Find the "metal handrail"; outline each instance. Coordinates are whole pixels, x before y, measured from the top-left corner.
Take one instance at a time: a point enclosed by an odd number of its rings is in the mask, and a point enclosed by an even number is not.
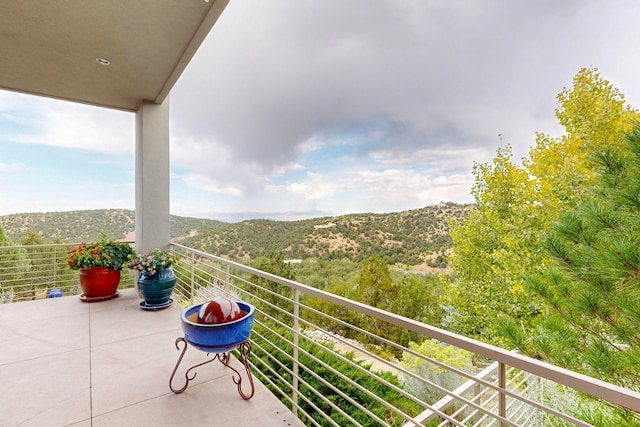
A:
[[[41,298],[77,295],[81,293],[79,286],[79,271],[68,269],[65,262],[67,252],[77,247],[77,243],[0,246],[0,303],[16,302]],[[133,287],[136,276],[123,271],[120,286],[122,288]]]
[[[297,290],[305,294],[314,296],[324,300],[386,322],[471,352],[489,359],[494,360],[572,388],[623,407],[640,413],[640,393],[591,377],[535,359],[429,325],[318,289],[231,261],[177,244],[173,243],[172,246],[178,249],[192,252],[201,257],[225,264],[239,270]]]

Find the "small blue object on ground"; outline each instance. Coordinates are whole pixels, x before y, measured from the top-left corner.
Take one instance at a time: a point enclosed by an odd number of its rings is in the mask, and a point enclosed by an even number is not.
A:
[[[48,295],[47,298],[55,298],[62,297],[63,295],[63,293],[61,289],[55,288],[57,289],[52,289],[48,291]]]

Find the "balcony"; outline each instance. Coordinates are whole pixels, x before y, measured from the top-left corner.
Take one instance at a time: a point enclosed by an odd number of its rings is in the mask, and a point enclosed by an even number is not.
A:
[[[172,307],[154,313],[141,310],[130,272],[126,272],[119,299],[86,305],[78,300],[77,273],[64,269],[65,245],[0,247],[0,298],[18,303],[0,305],[0,401],[3,405],[0,425],[131,425],[138,423],[161,425],[189,425],[212,419],[221,426],[370,425],[392,426],[589,425],[593,421],[574,412],[577,401],[597,407],[580,397],[584,393],[600,398],[598,409],[605,417],[618,407],[640,412],[640,393],[616,386],[383,311],[174,243],[172,249],[181,261],[175,269],[178,280]],[[250,401],[240,398],[231,371],[218,363],[202,366],[184,394],[173,394],[169,388],[169,378],[180,353],[173,342],[182,335],[179,318],[182,308],[218,295],[238,298],[257,306],[251,341],[250,363],[256,390]],[[454,348],[469,351],[477,362],[472,372],[457,368],[386,339],[375,332],[395,329],[421,337],[429,337]],[[206,360],[206,354],[189,347],[181,367],[188,367]],[[397,361],[394,355],[412,359],[419,370]],[[363,328],[342,319],[356,319]],[[178,372],[176,382],[184,379],[184,372]],[[456,379],[445,386],[443,378]],[[58,295],[59,288],[63,298],[45,298]]]
[[[140,300],[134,289],[123,289],[119,298],[97,304],[82,303],[74,296],[5,305],[0,309],[0,340],[3,350],[0,354],[0,397],[3,407],[0,426],[65,426],[155,425],[160,426],[201,425],[203,420],[216,420],[215,425],[228,426],[303,425],[258,381],[255,396],[247,402],[238,395],[230,370],[221,365],[212,365],[198,371],[197,376],[184,393],[175,395],[169,388],[169,379],[179,354],[174,345],[175,339],[181,336],[179,306],[175,305],[163,311],[145,312],[136,306]],[[194,350],[186,353],[182,366],[192,366],[206,355]]]

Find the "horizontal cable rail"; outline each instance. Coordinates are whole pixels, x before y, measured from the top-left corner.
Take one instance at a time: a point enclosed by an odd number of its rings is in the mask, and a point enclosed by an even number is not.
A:
[[[50,244],[40,245],[0,246],[0,304],[30,300],[76,295],[81,295],[81,290],[79,284],[79,271],[67,268],[65,260],[68,251],[75,249],[79,244]],[[122,270],[120,288],[134,287],[135,277],[132,271]]]
[[[558,406],[558,389],[562,396],[578,396],[585,393],[612,407],[640,411],[640,393],[602,381],[369,306],[259,270],[177,244],[171,244],[179,260],[175,268],[178,281],[173,297],[184,306],[205,302],[218,294],[248,302],[256,307],[250,363],[256,375],[308,425],[461,426],[533,426],[554,424],[587,426],[592,425],[571,412],[571,404]],[[475,361],[482,362],[472,370],[453,367],[385,337],[385,330],[413,332],[417,338],[428,338],[471,353]],[[423,370],[403,364],[398,359],[412,356]],[[441,384],[440,378],[454,379],[450,388]],[[424,375],[424,370],[441,375]]]
[[[598,399],[591,402],[606,411],[623,407],[640,413],[640,393],[614,385],[391,313],[247,266],[177,244],[170,247],[179,259],[174,268],[178,282],[172,298],[185,307],[222,295],[252,304],[256,309],[249,361],[254,375],[307,425],[322,426],[499,426],[592,425],[573,411],[576,399],[584,402],[583,392]],[[67,252],[75,248],[77,244],[0,247],[0,303],[80,294],[78,272],[67,268],[64,260]],[[473,365],[459,367],[422,353],[414,346],[404,345],[392,338],[409,333],[415,343],[428,338],[460,352],[466,351],[472,355]],[[133,286],[135,274],[127,269],[122,276],[121,287]]]

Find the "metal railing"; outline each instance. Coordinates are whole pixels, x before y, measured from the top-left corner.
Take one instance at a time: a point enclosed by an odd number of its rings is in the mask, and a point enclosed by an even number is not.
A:
[[[174,296],[185,306],[205,301],[216,295],[224,295],[256,305],[256,319],[252,335],[253,355],[251,362],[255,374],[308,425],[459,426],[501,426],[592,425],[594,412],[602,419],[613,419],[619,411],[628,410],[626,416],[637,417],[640,410],[640,393],[611,384],[366,305],[181,245],[171,244],[180,261],[175,271],[179,281]],[[430,339],[458,352],[468,352],[477,365],[476,369],[456,368],[416,350],[415,346],[400,345],[387,337],[410,333],[418,340]],[[442,378],[455,379],[452,387],[444,388]],[[400,361],[411,357],[419,361],[412,366]],[[414,391],[421,388],[428,391],[425,395]]]
[[[251,339],[250,363],[253,374],[309,426],[497,426],[598,425],[597,419],[613,420],[623,410],[631,420],[639,420],[640,393],[620,387],[341,297],[234,262],[173,243],[170,247],[180,261],[174,266],[178,282],[172,298],[185,307],[222,295],[248,302],[257,308]],[[14,302],[59,295],[79,294],[77,272],[66,269],[64,256],[77,245],[38,245],[28,246],[0,247],[0,302]],[[423,352],[419,346],[403,344],[408,336],[417,343],[430,339],[444,350],[467,357],[474,363],[460,366]],[[124,287],[133,285],[132,274],[123,274]]]
[[[79,244],[50,244],[44,245],[0,246],[0,303],[8,303],[45,298],[49,298],[73,295],[79,295],[81,291],[79,285],[79,271],[68,269],[65,262],[67,252],[76,248]],[[125,288],[134,286],[135,276],[132,271],[122,270],[120,287]]]

